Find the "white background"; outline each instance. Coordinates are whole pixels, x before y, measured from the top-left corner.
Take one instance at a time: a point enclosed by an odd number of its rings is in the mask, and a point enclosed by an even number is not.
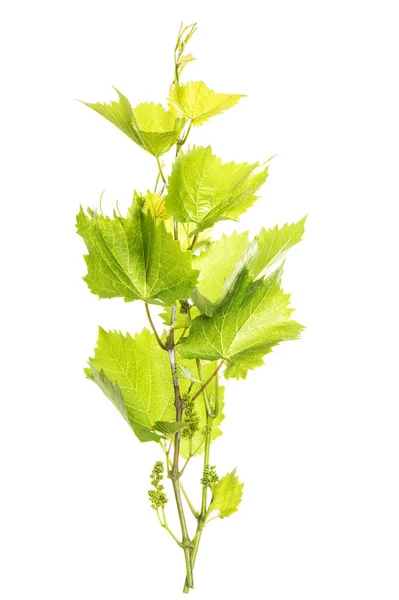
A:
[[[156,445],[140,445],[116,410],[81,373],[95,344],[98,327],[140,330],[145,318],[140,304],[96,300],[84,284],[83,242],[74,234],[74,220],[79,204],[95,206],[103,189],[105,208],[110,211],[116,199],[126,208],[134,190],[152,187],[156,171],[155,161],[105,121],[75,100],[110,101],[114,84],[135,103],[165,99],[172,76],[173,47],[180,22],[199,21],[199,30],[188,49],[201,59],[188,67],[185,79],[202,79],[216,91],[249,94],[240,105],[192,132],[191,142],[208,145],[225,160],[264,160],[276,152],[261,199],[238,226],[253,231],[309,215],[305,241],[293,251],[286,265],[285,289],[291,292],[297,319],[307,326],[302,341],[280,347],[245,381],[228,383],[224,436],[213,445],[213,460],[221,474],[237,466],[246,491],[240,511],[229,519],[212,522],[204,534],[195,574],[195,598],[210,600],[222,597],[280,600],[398,600],[399,594],[398,562],[399,554],[397,285],[398,123],[397,57],[399,53],[395,2],[340,1],[330,2],[227,2],[95,1],[44,2],[4,2],[1,17],[1,163],[2,365],[0,440],[1,462],[0,596],[5,600],[96,600],[180,597],[184,568],[181,552],[159,526],[147,500],[148,476],[158,452]]]

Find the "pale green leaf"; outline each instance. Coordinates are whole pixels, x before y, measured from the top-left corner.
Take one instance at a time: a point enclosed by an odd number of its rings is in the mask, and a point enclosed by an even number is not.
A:
[[[177,311],[176,316],[174,323],[174,330],[180,330],[186,328],[187,324],[187,318],[185,314],[181,312],[178,307]],[[171,322],[171,307],[165,307],[163,311],[158,315],[161,317],[162,321],[167,329],[169,329]],[[194,306],[190,310],[190,314],[192,319],[193,319],[200,314],[199,310]]]
[[[122,93],[115,89],[118,95],[118,101],[112,101],[109,103],[93,103],[81,102],[108,120],[139,145],[141,145],[140,139],[133,125],[132,120],[133,110],[129,101]]]
[[[201,294],[196,287],[191,294],[191,299],[194,303],[196,308],[198,309],[200,313],[205,314],[208,316],[212,316],[216,305],[207,298]]]
[[[177,375],[179,379],[187,379],[192,382],[199,383],[200,383],[200,380],[195,375],[186,365],[182,364],[178,364],[177,367]]]
[[[188,55],[182,55],[177,64],[178,70],[180,75],[183,70],[187,65],[188,64],[193,61],[197,59],[191,54],[186,54]]]
[[[199,293],[214,303],[220,298],[224,290],[226,280],[230,277],[233,270],[236,264],[242,257],[248,245],[248,232],[240,233],[235,232],[230,236],[223,234],[221,239],[209,245],[199,256],[195,256],[193,260],[193,266],[200,271],[200,276],[196,287]]]
[[[242,499],[243,491],[243,483],[240,483],[236,474],[236,470],[234,470],[220,479],[217,484],[213,487],[212,494],[211,510],[215,510],[219,512],[219,518],[225,518],[238,511],[238,507]]]
[[[144,205],[147,210],[150,211],[155,218],[159,218],[163,220],[168,220],[172,218],[166,213],[165,208],[165,199],[157,194],[147,191],[145,198],[145,203]]]
[[[154,441],[158,442],[161,438],[159,435],[153,432],[147,427],[145,427],[137,422],[134,418],[133,414],[128,409],[121,390],[118,383],[112,383],[101,368],[99,372],[92,363],[90,368],[85,370],[87,378],[91,380],[97,384],[106,396],[115,406],[129,424],[138,438],[141,442]]]
[[[224,374],[225,377],[245,378],[248,370],[263,364],[262,357],[271,351],[273,347],[283,341],[297,339],[303,327],[289,318],[294,309],[289,308],[289,295],[284,294],[280,286],[281,270],[277,270],[267,278],[253,281],[244,267],[223,300],[217,304],[212,316],[202,315],[193,320],[189,336],[183,339],[179,347],[180,355],[190,359],[198,358],[212,361],[222,359],[226,362],[227,368]]]
[[[141,427],[152,430],[156,421],[175,421],[175,414],[173,387],[168,354],[159,347],[154,335],[145,329],[133,337],[128,334],[126,336],[119,332],[106,331],[100,327],[95,356],[89,360],[90,367],[103,372],[112,384],[117,384],[122,394],[124,401],[125,418]],[[120,406],[116,407],[123,413]]]
[[[304,231],[306,216],[298,222],[291,224],[286,224],[280,228],[276,226],[271,230],[262,229],[252,242],[247,262],[248,270],[254,279],[260,276],[267,276],[280,267],[284,260],[289,249],[296,244],[301,241]]]
[[[178,422],[156,421],[154,425],[154,429],[166,435],[174,435],[176,432],[186,428],[186,424],[183,422]]]
[[[161,104],[143,103],[133,109],[132,122],[135,128],[140,141],[140,145],[147,151],[155,156],[160,156],[166,152],[177,142],[184,125],[185,120],[180,118],[176,119],[171,112],[165,110]]]
[[[129,423],[141,441],[152,439],[159,440],[159,435],[150,432],[159,421],[175,424],[174,390],[168,353],[160,348],[154,335],[146,329],[133,337],[128,334],[124,335],[119,332],[108,332],[100,327],[99,335],[94,357],[89,360],[90,368],[85,371],[87,376],[96,382]],[[206,423],[206,417],[203,400],[200,396],[196,401],[196,406],[200,419],[200,429],[193,438],[193,448],[197,454],[204,450],[204,437],[203,433]],[[219,386],[219,393],[221,410],[219,416],[214,421],[212,440],[221,435],[220,424],[224,417],[222,412],[224,387]],[[179,382],[182,396],[189,391],[193,396],[200,388],[202,384],[181,378]],[[177,359],[178,364],[194,374],[196,367],[195,361],[184,360],[178,354]],[[187,458],[189,450],[188,440],[181,438],[181,455]],[[204,377],[208,378],[214,371],[214,363],[204,363]]]
[[[268,173],[267,165],[259,171],[260,163],[224,163],[213,154],[210,147],[194,147],[185,153],[181,152],[174,164],[169,181],[168,194],[166,198],[166,212],[179,222],[194,222],[198,226],[189,234],[192,235],[211,227],[218,221],[228,219],[237,220],[257,199],[255,193],[266,180]]]
[[[77,217],[77,230],[84,240],[89,252],[85,258],[89,274],[84,278],[92,292],[102,298],[122,297],[127,301],[139,299],[155,303],[170,303],[179,298],[188,297],[196,283],[198,272],[191,269],[192,255],[190,251],[182,252],[180,245],[166,229],[163,220],[155,219],[150,211],[144,212],[137,197],[130,212],[130,217],[126,219],[115,215],[113,219],[90,212],[88,216],[82,209]]]
[[[227,293],[238,274],[243,267],[247,268],[253,280],[261,276],[267,276],[280,267],[284,260],[288,250],[302,239],[306,216],[300,222],[267,230],[263,229],[248,246],[248,233],[233,233],[230,237],[223,235],[221,239],[208,246],[198,257],[194,257],[193,265],[200,271],[200,277],[196,287],[191,294],[192,301],[202,313],[212,317],[216,303],[220,302]]]
[[[108,103],[82,103],[107,119],[141,147],[155,156],[160,156],[169,150],[177,141],[184,125],[184,119],[177,118],[170,112],[165,110],[161,104],[143,103],[133,109],[128,99],[120,92],[114,88],[118,95],[119,100]]]
[[[170,91],[170,95],[168,100],[171,111],[192,120],[193,125],[201,125],[210,118],[221,113],[235,105],[245,95],[217,93],[207,87],[203,81],[198,82],[189,82],[182,85],[172,84]]]

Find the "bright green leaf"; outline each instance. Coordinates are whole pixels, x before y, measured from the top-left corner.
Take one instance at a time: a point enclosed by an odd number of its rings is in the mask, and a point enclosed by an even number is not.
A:
[[[146,329],[133,337],[128,334],[125,336],[119,332],[108,332],[100,328],[94,357],[89,360],[90,369],[86,369],[86,375],[98,385],[130,424],[141,441],[148,441],[144,438],[158,440],[159,436],[148,431],[161,421],[171,423],[171,428],[175,426],[174,390],[168,354],[160,348],[154,336]],[[200,429],[193,438],[193,449],[199,453],[204,450],[204,437],[202,432],[206,423],[206,417],[203,400],[201,396],[195,401],[200,419]],[[224,387],[219,386],[219,393],[221,410],[219,416],[215,418],[212,439],[221,436],[220,424],[224,417],[222,412]],[[181,394],[184,395],[189,390],[193,396],[201,387],[200,382],[192,382],[183,378],[179,379]],[[177,363],[194,374],[196,367],[195,361],[184,360],[178,354]],[[204,377],[208,378],[214,371],[214,363],[204,363]],[[181,455],[187,457],[189,450],[188,440],[181,438]]]
[[[187,318],[185,314],[181,312],[178,307],[177,311],[176,316],[174,323],[174,329],[179,330],[184,329],[187,325]],[[171,307],[165,307],[163,311],[159,315],[166,328],[169,328],[171,324]],[[191,318],[193,319],[200,314],[199,310],[194,306],[193,306],[190,311]]]
[[[200,380],[195,375],[186,365],[182,364],[178,364],[177,367],[177,375],[179,379],[187,379],[192,382],[199,383],[200,383]]]
[[[193,321],[189,336],[183,339],[179,347],[181,356],[191,359],[198,358],[212,361],[222,359],[226,361],[227,368],[224,374],[225,377],[245,378],[248,370],[263,364],[262,357],[271,351],[273,347],[283,341],[297,339],[303,327],[289,318],[293,310],[289,306],[289,295],[284,294],[280,286],[281,270],[276,270],[269,278],[253,281],[244,267],[223,300],[216,306],[212,317],[201,315]]]
[[[182,55],[177,64],[178,70],[180,75],[183,70],[187,65],[188,64],[193,61],[197,59],[191,54],[186,54],[188,55]]]
[[[191,299],[200,313],[210,316],[213,314],[215,307],[214,303],[207,298],[201,294],[196,287],[191,294]]]
[[[233,270],[236,264],[243,256],[248,245],[248,232],[240,233],[235,232],[230,236],[222,235],[221,239],[209,245],[205,251],[201,253],[198,257],[194,257],[193,266],[200,271],[200,277],[196,287],[199,293],[214,303],[220,298],[224,290],[226,280],[230,277]]]
[[[225,518],[238,511],[238,507],[242,499],[243,491],[243,483],[240,483],[236,474],[236,470],[235,470],[221,478],[213,488],[211,508],[213,510],[218,510],[220,518]]]
[[[166,152],[177,142],[184,125],[184,119],[177,119],[169,112],[164,109],[161,104],[143,103],[133,109],[132,123],[135,128],[140,140],[140,145],[147,151],[155,156],[160,156]]]
[[[183,422],[178,422],[156,421],[154,425],[154,429],[166,435],[173,435],[177,432],[185,428],[186,424]]]
[[[141,147],[150,153],[156,156],[160,156],[169,150],[177,141],[184,125],[184,119],[174,117],[171,112],[165,110],[161,104],[147,103],[140,104],[133,109],[128,99],[120,92],[114,88],[119,97],[118,101],[113,101],[109,103],[83,103],[87,106],[107,119]]]
[[[260,276],[268,276],[280,266],[284,260],[288,250],[302,240],[306,216],[297,223],[286,224],[280,228],[277,226],[270,230],[262,229],[253,241],[248,254],[249,259],[247,263],[248,269],[253,278]]]
[[[157,194],[148,191],[145,197],[145,201],[144,205],[152,214],[155,218],[159,218],[163,220],[168,220],[172,218],[166,214],[165,207],[165,199]]]
[[[147,429],[153,429],[155,422],[160,420],[171,421],[175,420],[175,413],[173,387],[168,356],[158,345],[154,335],[145,329],[133,337],[128,334],[124,336],[121,332],[108,332],[99,327],[99,334],[94,357],[88,360],[91,370],[95,369],[99,372],[103,371],[108,380],[114,385],[118,385],[124,400],[123,411],[119,405],[117,408],[129,422]]]
[[[161,439],[159,435],[153,432],[149,428],[142,425],[135,420],[132,411],[128,409],[123,395],[118,383],[112,383],[110,379],[106,376],[103,370],[98,371],[92,363],[89,369],[84,369],[88,378],[97,384],[106,396],[115,406],[129,424],[138,438],[141,442],[154,441],[158,442]]]
[[[216,303],[221,301],[233,283],[237,275],[243,267],[247,268],[251,277],[255,279],[261,276],[268,276],[281,265],[284,260],[288,250],[302,239],[306,216],[300,222],[267,230],[263,229],[248,246],[248,234],[234,232],[230,237],[223,235],[221,239],[215,242],[197,257],[194,257],[193,265],[200,270],[200,277],[196,287],[190,296],[200,312],[212,317]]]
[[[193,125],[201,125],[210,118],[221,113],[235,105],[245,95],[217,93],[207,87],[204,82],[189,82],[182,85],[173,84],[170,91],[170,95],[168,100],[171,111],[192,120]]]
[[[194,147],[185,153],[181,152],[174,164],[169,181],[168,194],[166,198],[166,210],[176,221],[197,223],[197,227],[189,235],[193,235],[212,226],[218,221],[228,219],[237,220],[257,199],[255,193],[266,180],[268,173],[268,166],[259,170],[259,163],[224,163],[213,154],[210,147]]]
[[[102,298],[122,297],[127,301],[139,299],[154,303],[170,303],[179,298],[188,297],[196,283],[198,272],[193,270],[191,266],[192,258],[191,251],[182,252],[180,245],[166,229],[163,221],[154,218],[151,212],[143,212],[137,197],[130,212],[130,217],[126,219],[115,215],[113,219],[90,212],[88,216],[82,209],[77,217],[77,230],[84,240],[89,252],[85,257],[89,274],[84,278],[92,292]]]

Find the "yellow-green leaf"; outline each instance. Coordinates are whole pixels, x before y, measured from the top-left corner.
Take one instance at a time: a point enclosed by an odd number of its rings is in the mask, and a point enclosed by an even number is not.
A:
[[[174,164],[169,180],[168,194],[166,198],[166,212],[176,220],[182,222],[193,222],[198,225],[190,234],[191,236],[212,226],[218,221],[228,219],[237,220],[257,199],[255,193],[265,181],[268,175],[268,166],[260,167],[260,163],[222,163],[221,159],[214,155],[210,147],[194,147],[185,153],[181,152]]]
[[[240,483],[236,474],[235,468],[233,471],[220,479],[212,489],[212,495],[211,510],[215,510],[219,512],[219,518],[225,518],[238,511],[238,507],[242,499],[243,491],[243,483]]]
[[[184,428],[184,425],[175,425],[174,391],[168,354],[160,348],[154,335],[146,329],[134,336],[114,331],[106,331],[100,327],[94,358],[89,359],[90,368],[85,370],[87,376],[96,383],[113,403],[132,428],[141,441],[157,440],[160,438],[152,430],[156,428],[166,434],[164,422],[170,423],[171,433],[174,428]],[[200,429],[193,437],[193,449],[197,455],[204,450],[204,437],[203,433],[206,423],[205,409],[202,397],[196,399],[196,406],[200,421]],[[200,388],[202,383],[181,377],[179,381],[180,389],[182,396],[189,391],[193,396]],[[224,416],[222,412],[224,387],[219,386],[220,410],[219,416],[215,418],[212,433],[212,440],[221,435],[220,425]],[[196,372],[196,361],[184,360],[177,354],[178,365],[191,372]],[[189,443],[187,439],[181,438],[181,455],[187,458],[189,450]],[[208,378],[214,372],[214,364],[204,363],[204,377]],[[159,422],[163,423],[164,429],[159,429]],[[210,385],[209,393],[213,393]]]
[[[189,335],[183,339],[179,347],[179,351],[182,357],[191,359],[198,358],[211,361],[223,359],[226,363],[225,377],[245,378],[248,370],[263,364],[263,357],[282,341],[298,339],[303,327],[289,318],[294,309],[289,308],[289,296],[280,288],[281,268],[267,278],[253,281],[244,267],[221,302],[217,304],[211,316],[202,315],[193,320]]]
[[[90,368],[86,370],[86,375],[96,383],[113,403],[132,428],[141,441],[146,441],[150,439],[159,440],[159,435],[150,432],[156,421],[161,420],[173,421],[175,417],[173,390],[170,374],[170,367],[167,355],[158,345],[154,335],[145,329],[133,337],[128,334],[124,336],[119,332],[108,332],[100,328],[94,358],[89,359]]]
[[[177,118],[170,112],[165,110],[161,104],[147,103],[140,104],[133,109],[128,99],[120,92],[114,88],[118,95],[118,101],[112,101],[108,103],[83,103],[111,122],[137,144],[150,153],[156,156],[160,156],[169,150],[177,141],[184,125],[185,119]]]
[[[145,206],[152,214],[155,218],[159,218],[163,220],[167,220],[172,218],[165,212],[165,199],[157,194],[147,191],[145,198]]]
[[[217,93],[207,87],[203,81],[198,82],[189,82],[182,85],[172,84],[170,91],[170,95],[168,100],[170,108],[175,114],[183,116],[191,120],[194,125],[201,125],[211,117],[219,114],[235,105],[245,95]]]
[[[77,230],[84,240],[89,253],[85,258],[89,273],[84,278],[92,292],[102,298],[123,297],[127,302],[140,299],[153,303],[171,303],[178,299],[188,297],[195,285],[199,273],[191,268],[192,254],[188,251],[183,252],[178,241],[174,240],[172,234],[167,232],[163,220],[155,219],[150,211],[144,212],[141,207],[141,199],[136,197],[129,214],[130,218],[124,218],[114,215],[113,219],[96,214],[91,211],[87,215],[82,208],[77,217]]]
[[[231,236],[223,234],[221,239],[211,244],[198,256],[193,256],[193,266],[200,271],[200,276],[196,287],[199,293],[214,303],[220,298],[224,290],[226,281],[230,276],[236,264],[242,257],[248,245],[248,232],[240,233],[234,232]]]

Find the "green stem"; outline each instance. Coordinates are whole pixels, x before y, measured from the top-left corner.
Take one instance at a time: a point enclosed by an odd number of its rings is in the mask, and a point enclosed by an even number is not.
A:
[[[148,303],[145,302],[145,306],[146,312],[149,322],[150,325],[154,334],[159,345],[163,350],[167,350],[166,346],[165,345],[160,338],[153,322],[152,319],[149,308]]]
[[[195,510],[194,506],[189,497],[183,485],[179,479],[179,483],[181,491],[193,515],[197,520],[199,516],[199,513]],[[163,450],[165,454],[166,460],[167,471],[172,468],[172,463],[169,456],[169,453],[164,445],[161,439],[160,443]]]
[[[199,546],[203,530],[206,524],[206,521],[210,511],[209,512],[209,508],[202,521],[201,517],[198,518],[198,526],[195,534],[193,540],[193,547],[191,556],[192,568],[194,569],[195,564]],[[189,589],[188,583],[186,578],[183,590],[183,593],[188,593]]]
[[[187,140],[188,137],[190,133],[192,126],[192,121],[190,121],[189,125],[186,132],[184,136],[181,140],[178,141],[179,151],[182,145],[183,146]]]
[[[162,507],[162,509],[163,521],[161,518],[159,514],[159,510],[157,510],[157,513],[158,519],[162,527],[165,528],[174,540],[179,546],[179,547],[183,547],[182,543],[181,543],[173,533],[169,527],[167,523],[164,507]]]
[[[219,371],[223,365],[223,360],[222,360],[216,369],[206,382],[202,384],[201,388],[196,392],[192,398],[193,401],[204,391],[209,384],[217,375]]]
[[[188,532],[181,495],[181,491],[179,483],[180,474],[179,473],[179,458],[180,452],[181,430],[176,432],[174,440],[174,448],[172,468],[169,472],[169,477],[171,478],[182,534],[182,543],[185,557],[186,569],[186,580],[188,588],[193,587],[193,575],[191,559],[191,553],[192,543],[189,537]],[[171,315],[171,328],[168,339],[167,348],[171,369],[175,401],[176,421],[179,422],[182,420],[183,408],[183,403],[181,398],[178,378],[176,375],[176,359],[174,339],[174,330],[173,326],[176,316],[176,304],[172,306]]]
[[[159,175],[160,175],[163,182],[165,186],[167,186],[167,182],[162,169],[162,165],[161,164],[158,156],[155,157],[156,159],[159,171]]]
[[[181,483],[180,484],[180,488],[189,507],[193,515],[197,520],[199,516],[199,514],[195,509],[185,489]]]
[[[200,381],[202,385],[200,389],[203,395],[206,413],[207,414],[205,442],[204,461],[204,470],[209,465],[210,453],[210,449],[212,438],[212,428],[214,419],[218,414],[219,408],[218,372],[224,362],[220,363],[212,376],[204,386],[203,381],[203,374],[201,361],[197,358],[197,368]],[[194,568],[197,554],[203,530],[205,526],[208,517],[211,511],[211,504],[207,507],[207,493],[208,489],[207,485],[203,484],[202,489],[202,493],[201,510],[197,520],[198,522],[197,529],[193,541],[193,546],[191,558],[192,564],[192,568]],[[215,376],[215,408],[213,412],[211,408],[207,391],[206,386]],[[183,590],[184,594],[189,592],[189,581],[186,579]]]
[[[192,560],[191,556],[193,548],[193,544],[189,537],[185,515],[182,501],[181,492],[183,493],[192,512],[196,514],[194,509],[180,483],[180,477],[188,463],[186,463],[180,473],[179,468],[180,445],[181,437],[181,431],[177,431],[174,437],[173,454],[173,463],[169,457],[169,451],[161,444],[166,456],[166,460],[169,476],[172,483],[182,535],[182,543],[178,542],[183,548],[186,567],[186,583],[187,591],[194,586]],[[146,305],[147,315],[151,326],[159,345],[168,352],[170,366],[172,373],[173,388],[175,400],[176,417],[176,421],[179,422],[183,419],[183,404],[180,392],[179,381],[176,372],[177,365],[175,347],[176,346],[174,325],[176,318],[176,314],[177,308],[176,304],[172,305],[169,335],[165,344],[160,339],[151,318],[148,306]],[[163,182],[162,194],[164,188],[168,186],[158,155],[156,158],[159,174]],[[179,33],[179,37],[175,53],[175,75],[176,83],[179,84],[179,74],[176,56],[176,51],[178,51],[180,39],[182,32],[182,27]],[[177,142],[176,147],[176,157],[181,147],[186,141],[191,128],[191,122],[183,139]],[[177,221],[173,221],[174,239],[179,240],[179,225]]]
[[[179,477],[181,477],[183,474],[192,456],[190,453],[184,464],[182,468],[179,473]]]
[[[198,234],[194,235],[193,239],[188,249],[191,251],[193,251],[198,238]]]

